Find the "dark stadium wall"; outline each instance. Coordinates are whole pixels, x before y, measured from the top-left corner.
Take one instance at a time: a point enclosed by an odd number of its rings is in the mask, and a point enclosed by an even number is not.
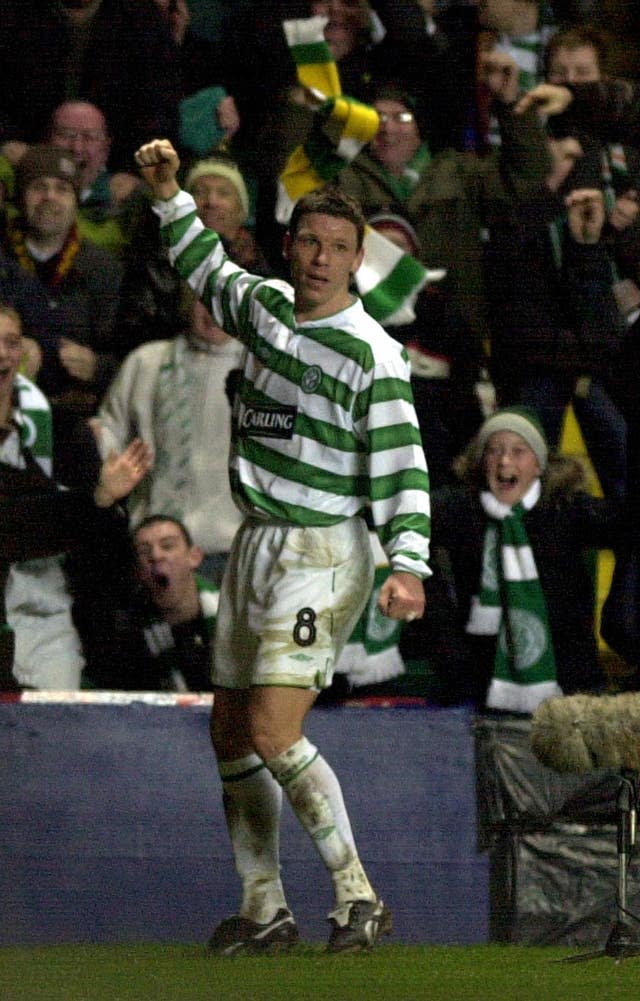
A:
[[[17,704],[0,702],[0,822],[2,833],[0,852],[0,946],[78,942],[205,941],[215,924],[236,909],[240,897],[222,813],[220,784],[208,745],[207,706]],[[395,939],[409,943],[472,944],[487,940],[488,880],[486,857],[476,854],[472,734],[469,717],[465,709],[379,708],[314,709],[307,731],[340,775],[360,853],[377,888],[394,911]],[[283,879],[304,938],[322,942],[327,932],[326,915],[331,906],[330,882],[287,805],[283,821]]]

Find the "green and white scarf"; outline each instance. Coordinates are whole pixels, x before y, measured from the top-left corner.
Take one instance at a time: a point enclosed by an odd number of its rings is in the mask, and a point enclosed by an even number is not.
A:
[[[52,419],[49,403],[39,388],[33,383],[20,374],[15,377],[14,390],[16,402],[13,417],[19,429],[20,441],[23,448],[28,448],[34,458],[48,477],[52,476]],[[24,461],[18,461],[12,464],[23,466]]]
[[[377,604],[380,591],[391,571],[385,554],[375,532],[370,532],[369,536],[376,565],[373,587],[366,606],[335,666],[335,673],[346,675],[350,685],[357,686],[376,684],[396,678],[406,673],[399,646],[403,622],[389,618],[381,613]]]
[[[545,598],[540,583],[533,553],[527,536],[524,514],[538,502],[541,490],[540,481],[536,480],[520,503],[510,507],[500,502],[487,490],[480,494],[481,504],[488,517],[485,535],[480,593],[473,597],[470,616],[465,630],[472,635],[497,636],[493,675],[486,698],[486,707],[531,714],[541,702],[550,697],[562,695],[556,676],[556,665]]]
[[[157,430],[156,439],[155,469],[149,507],[151,511],[182,520],[189,505],[191,486],[193,387],[194,383],[193,372],[189,362],[189,344],[186,337],[180,335],[167,344],[166,356],[159,369],[154,402],[154,419]]]
[[[399,178],[390,173],[381,163],[379,165],[384,175],[388,186],[394,194],[395,200],[398,204],[406,203],[415,189],[423,173],[431,161],[431,153],[427,144],[423,143],[406,166]]]
[[[17,468],[25,468],[25,460],[22,452],[23,448],[28,448],[45,474],[50,478],[52,470],[52,419],[48,402],[37,386],[19,373],[14,380],[14,404],[12,418],[18,428],[18,437],[14,435],[8,436],[0,446],[0,461]],[[14,632],[7,622],[0,622],[0,633],[8,634]]]

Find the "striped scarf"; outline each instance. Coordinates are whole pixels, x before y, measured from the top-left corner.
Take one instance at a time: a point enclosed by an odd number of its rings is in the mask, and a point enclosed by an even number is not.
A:
[[[488,518],[485,535],[480,593],[472,599],[471,613],[465,630],[472,635],[497,636],[493,673],[486,700],[489,708],[529,714],[546,698],[563,694],[556,681],[556,665],[545,598],[540,583],[533,553],[527,535],[524,517],[526,511],[534,506],[540,495],[540,481],[536,480],[521,502],[512,507],[502,504],[487,490],[480,494],[481,504]]]
[[[402,628],[402,622],[388,618],[381,613],[377,604],[381,588],[391,572],[385,555],[375,532],[370,532],[369,536],[376,565],[373,587],[367,604],[347,643],[341,652],[335,667],[335,673],[345,675],[351,686],[360,686],[380,683],[405,674],[405,667],[399,648],[399,644]]]
[[[404,204],[409,198],[415,189],[425,169],[431,161],[431,154],[428,146],[424,143],[405,167],[401,176],[396,177],[380,164],[387,184],[391,190],[397,203]]]
[[[166,355],[159,369],[154,402],[154,421],[156,428],[156,450],[150,510],[182,521],[189,506],[191,487],[192,431],[193,390],[194,380],[189,360],[189,348],[187,338],[180,335],[167,344]]]
[[[341,170],[352,161],[377,132],[379,120],[375,109],[342,95],[338,70],[323,34],[326,17],[284,21],[283,26],[300,84],[322,101],[311,133],[304,145],[295,148],[280,177],[276,213],[277,222],[287,225],[296,200],[306,194],[336,180]],[[403,325],[415,319],[414,306],[417,295],[427,282],[439,280],[446,274],[443,270],[428,271],[421,263],[402,251],[380,234],[367,226],[364,241],[364,260],[354,279],[367,312],[385,326]]]
[[[13,417],[19,429],[21,446],[29,451],[40,467],[49,478],[52,474],[52,455],[53,443],[51,411],[48,402],[36,385],[18,373],[15,380],[14,389],[16,404]],[[23,466],[25,461],[19,460],[13,464]]]
[[[50,478],[52,471],[52,422],[50,410],[47,400],[37,386],[18,373],[15,379],[13,392],[14,402],[12,421],[18,429],[18,436],[10,435],[0,442],[0,462],[16,468],[25,469],[28,463],[24,452],[30,453],[46,476]],[[9,624],[2,620],[3,612],[0,608],[0,633],[7,635],[13,632]],[[4,588],[8,592],[11,585],[11,576],[4,582]],[[10,658],[13,663],[13,643],[12,641]]]
[[[36,262],[29,253],[26,243],[26,237],[20,223],[17,219],[10,222],[7,228],[7,233],[11,248],[21,268],[26,271],[36,273],[51,292],[58,288],[73,265],[81,245],[81,238],[76,223],[72,225],[60,250],[56,255],[42,265]]]

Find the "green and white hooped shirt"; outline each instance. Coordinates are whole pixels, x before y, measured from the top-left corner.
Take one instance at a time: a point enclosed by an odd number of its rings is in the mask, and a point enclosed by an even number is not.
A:
[[[230,472],[232,489],[241,508],[255,518],[303,526],[327,526],[357,515],[370,505],[374,525],[392,568],[427,577],[430,519],[428,475],[410,387],[407,354],[364,309],[359,299],[332,317],[296,325],[292,287],[286,282],[250,275],[228,259],[217,234],[203,228],[190,195],[182,191],[172,199],[154,204],[172,263],[210,309],[216,322],[246,346],[246,360],[236,402]]]

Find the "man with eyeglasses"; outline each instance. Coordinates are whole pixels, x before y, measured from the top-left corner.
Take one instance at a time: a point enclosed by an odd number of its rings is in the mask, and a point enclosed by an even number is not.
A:
[[[538,197],[550,166],[545,134],[535,114],[515,116],[511,107],[518,94],[517,65],[507,56],[493,53],[482,63],[486,82],[493,94],[502,132],[502,148],[481,158],[449,148],[435,152],[421,133],[413,97],[392,83],[379,86],[372,102],[380,117],[380,128],[371,142],[339,176],[338,186],[358,200],[367,218],[379,212],[398,212],[410,221],[418,234],[421,260],[429,267],[444,267],[448,271],[442,290],[451,295],[457,310],[481,340],[487,332],[482,270],[483,238],[493,215],[515,201],[526,201]]]
[[[106,114],[112,139],[109,164],[112,170],[128,168],[133,150],[146,138],[159,133],[177,137],[180,90],[177,49],[153,0],[59,0],[44,3],[39,0],[3,0],[0,39],[0,151],[15,165],[24,146],[43,141],[54,109],[65,100],[91,100]]]
[[[81,235],[120,257],[124,251],[125,237],[121,215],[131,197],[140,187],[139,179],[135,175],[125,172],[110,173],[107,166],[111,145],[111,140],[105,116],[97,106],[85,101],[67,101],[57,107],[52,116],[49,139],[53,146],[68,148],[73,154],[78,170],[78,224]]]

